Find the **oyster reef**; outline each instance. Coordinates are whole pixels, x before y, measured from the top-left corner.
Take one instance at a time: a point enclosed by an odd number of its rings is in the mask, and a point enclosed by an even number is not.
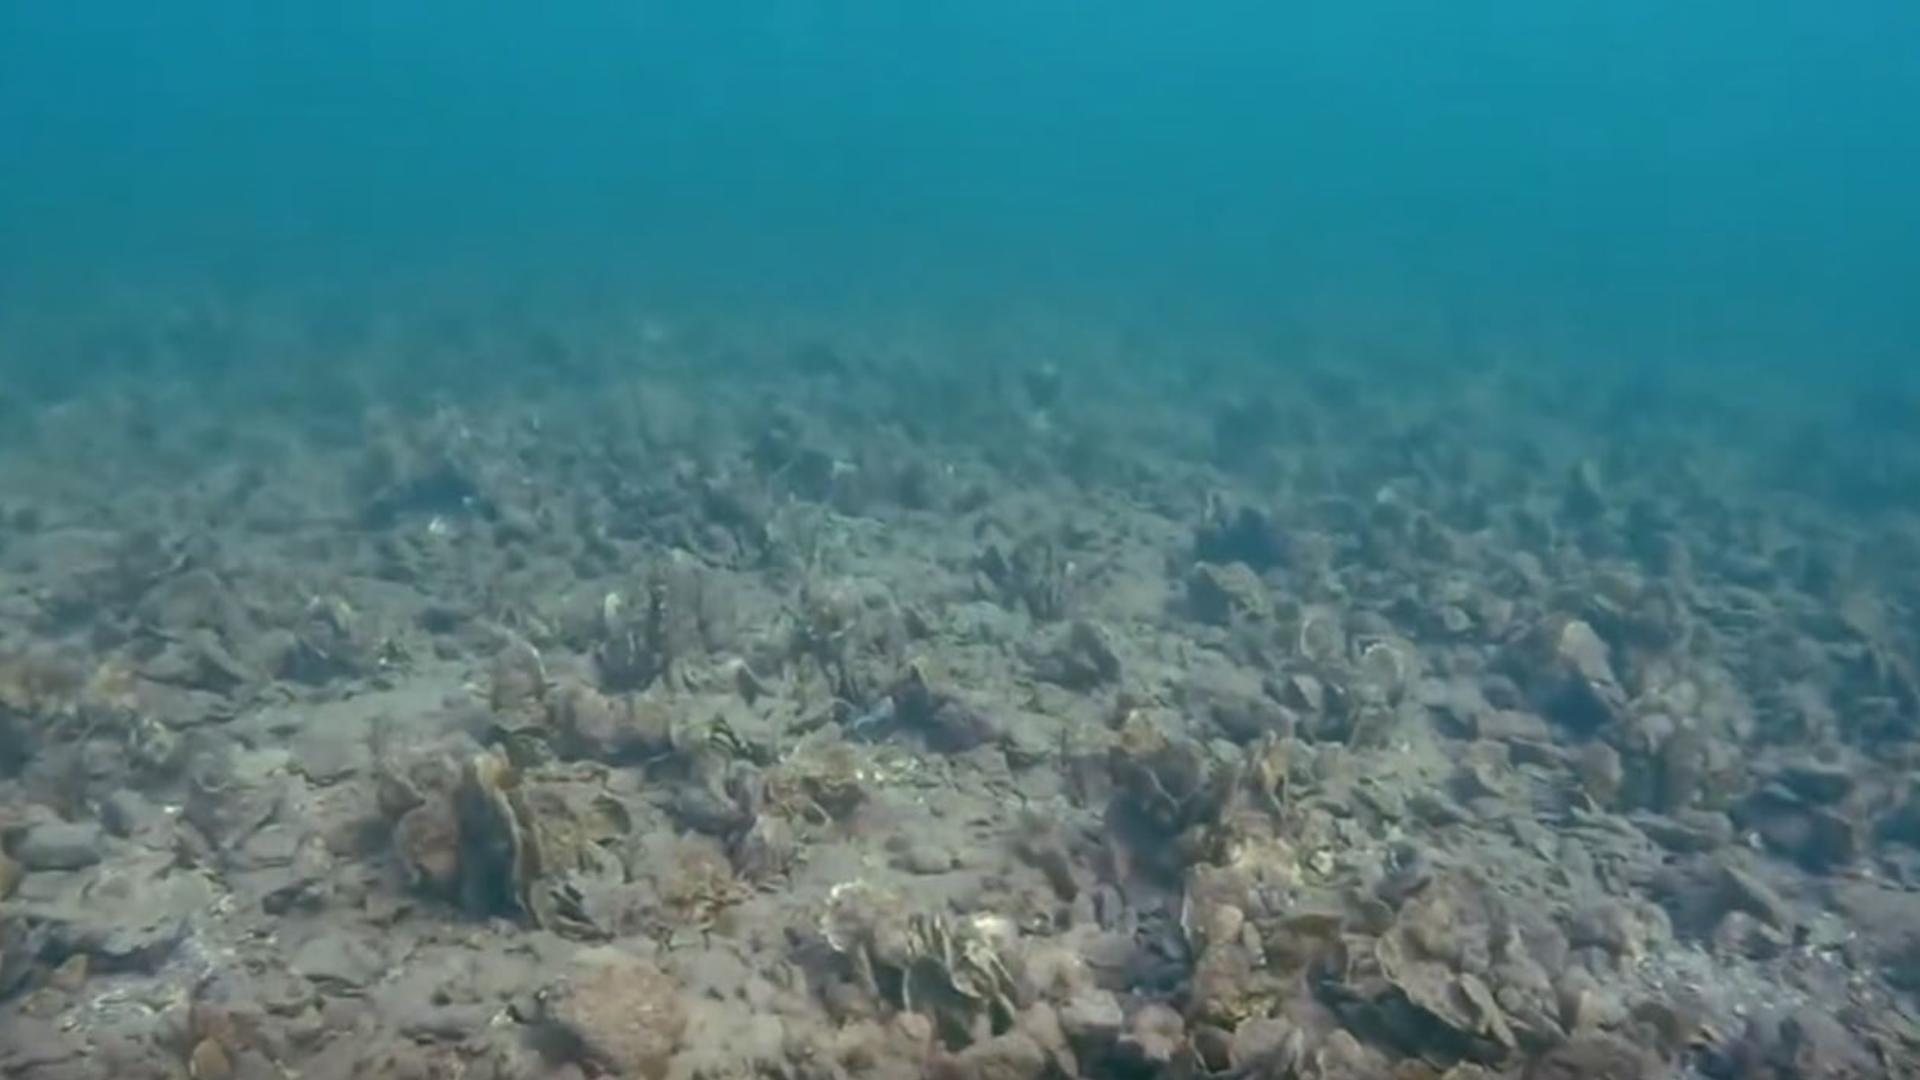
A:
[[[1920,1080],[1920,219],[1920,5],[1531,4],[973,3],[94,3],[0,6],[0,1080]]]

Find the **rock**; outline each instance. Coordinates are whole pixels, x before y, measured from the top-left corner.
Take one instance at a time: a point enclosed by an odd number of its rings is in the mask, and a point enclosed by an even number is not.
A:
[[[1256,1017],[1240,1024],[1234,1030],[1228,1052],[1229,1066],[1238,1072],[1266,1075],[1286,1075],[1293,1070],[1304,1053],[1304,1040],[1300,1031],[1280,1017]]]
[[[1088,986],[1079,988],[1059,1010],[1059,1019],[1064,1032],[1083,1056],[1097,1055],[1112,1045],[1119,1036],[1124,1022],[1124,1015],[1116,995],[1106,990]]]
[[[199,567],[162,579],[142,597],[136,609],[139,616],[153,626],[177,634],[200,628],[212,628],[231,640],[242,637],[250,627],[244,608],[227,584],[211,569]]]
[[[207,748],[188,761],[188,789],[183,808],[183,818],[218,848],[225,849],[241,844],[253,832],[280,814],[295,786],[286,780],[287,753],[282,746],[249,750]]]
[[[796,863],[800,847],[799,839],[791,823],[779,815],[762,814],[755,817],[753,824],[730,845],[729,853],[736,872],[743,880],[757,884],[763,884],[785,876]]]
[[[1298,673],[1289,676],[1280,683],[1279,698],[1287,707],[1311,714],[1318,714],[1326,709],[1329,694],[1325,685],[1312,674]]]
[[[160,807],[138,792],[130,789],[121,789],[108,794],[101,802],[101,819],[108,831],[116,837],[143,842],[153,847],[168,846],[172,833],[172,821]]]
[[[930,686],[917,669],[910,672],[890,696],[899,722],[921,732],[929,748],[939,753],[962,754],[1003,739],[1003,725],[993,716],[948,691]]]
[[[220,1042],[211,1038],[202,1038],[193,1048],[188,1061],[188,1076],[194,1080],[229,1080],[234,1074],[234,1068],[229,1054]]]
[[[1653,842],[1670,851],[1683,854],[1715,851],[1733,842],[1734,826],[1726,814],[1715,811],[1688,810],[1673,816],[1645,812],[1632,814],[1628,820]]]
[[[1203,562],[1195,565],[1187,579],[1187,599],[1190,611],[1197,620],[1217,626],[1228,626],[1267,617],[1272,612],[1264,583],[1252,569],[1240,562],[1221,564]]]
[[[441,898],[452,899],[458,895],[461,869],[459,827],[451,808],[442,800],[409,809],[397,822],[393,835],[394,847],[411,886]]]
[[[307,651],[297,634],[287,627],[272,627],[258,634],[246,651],[245,660],[257,670],[270,673],[278,677],[293,677],[300,673]]]
[[[1902,801],[1877,820],[1874,831],[1877,837],[1885,842],[1898,843],[1920,851],[1920,784],[1911,784]]]
[[[1624,782],[1625,773],[1620,755],[1611,745],[1596,740],[1586,743],[1573,755],[1572,764],[1585,794],[1600,808],[1613,806]]]
[[[671,713],[665,709],[649,708],[629,697],[607,695],[592,687],[573,681],[562,681],[549,696],[554,722],[575,754],[607,760],[657,754],[671,744]]]
[[[299,837],[285,861],[249,872],[230,872],[229,883],[259,895],[263,909],[269,914],[279,915],[297,906],[309,910],[324,907],[332,897],[335,885],[335,859],[324,839],[316,834]]]
[[[217,635],[205,628],[185,632],[141,666],[140,675],[155,682],[222,694],[257,681],[260,675],[231,653]]]
[[[1552,730],[1545,720],[1536,714],[1513,709],[1494,709],[1490,708],[1478,714],[1476,729],[1464,732],[1462,737],[1478,736],[1483,739],[1493,739],[1518,744],[1551,744],[1554,740]]]
[[[1625,708],[1626,694],[1613,671],[1608,646],[1591,625],[1581,619],[1559,616],[1545,619],[1509,654],[1507,663],[1541,713],[1576,733],[1585,734],[1602,730],[1617,720]]]
[[[1626,1040],[1603,1033],[1582,1034],[1542,1054],[1525,1073],[1526,1080],[1636,1080],[1663,1075],[1662,1064],[1647,1051]]]
[[[1729,864],[1698,857],[1664,867],[1651,882],[1663,907],[1671,914],[1674,928],[1685,936],[1701,938],[1711,937],[1730,912],[1741,912],[1776,931],[1792,936],[1799,922],[1791,905],[1757,876]]]
[[[960,858],[952,847],[935,837],[902,833],[888,839],[885,847],[892,854],[891,865],[915,875],[934,875],[947,873],[960,865]]]
[[[567,972],[544,992],[542,1018],[582,1062],[623,1075],[653,1078],[662,1077],[686,1030],[687,1014],[677,984],[651,961],[608,945],[582,949],[573,956]]]
[[[1126,1034],[1121,1041],[1121,1048],[1130,1059],[1144,1064],[1163,1067],[1172,1062],[1185,1040],[1185,1024],[1180,1014],[1168,1006],[1156,1002],[1145,1005],[1136,1012]]]
[[[1867,842],[1867,823],[1828,807],[1788,803],[1768,799],[1761,793],[1750,799],[1740,812],[1741,825],[1758,837],[1771,852],[1794,860],[1813,873],[1825,873],[1854,862],[1864,855]]]
[[[1835,1019],[1811,1008],[1802,1008],[1785,1015],[1753,1019],[1736,1044],[1732,1056],[1737,1067],[1733,1075],[1794,1080],[1798,1078],[1832,1078],[1836,1080],[1857,1080],[1888,1075],[1884,1065],[1847,1028]]]
[[[1649,954],[1649,946],[1660,943],[1670,936],[1670,927],[1664,911],[1649,903],[1606,898],[1579,910],[1569,918],[1566,930],[1569,945],[1574,948],[1596,947],[1604,951],[1618,962],[1629,965],[1638,963]]]
[[[311,1080],[358,1080],[363,1077],[393,1078],[397,1080],[427,1080],[447,1073],[442,1064],[444,1051],[436,1047],[382,1039],[352,1049],[358,1052],[357,1059],[342,1062],[336,1069]],[[513,1077],[552,1076],[578,1080],[564,1073],[550,1074],[524,1069],[504,1074]],[[462,1070],[454,1075],[498,1076],[502,1074],[478,1071],[468,1072]],[[272,1071],[256,1075],[273,1076]],[[320,1060],[327,1061],[327,1055],[322,1055]]]
[[[1777,930],[1791,933],[1796,923],[1792,908],[1776,891],[1756,877],[1731,865],[1721,867],[1727,906],[1733,910],[1746,912]]]
[[[1220,940],[1208,946],[1196,961],[1192,981],[1190,1013],[1197,1022],[1229,1025],[1248,1011],[1247,1002],[1259,999],[1270,990],[1256,956],[1238,941]],[[1237,908],[1226,905],[1214,910],[1231,913],[1232,917],[1227,923],[1236,934],[1241,916]]]
[[[1854,790],[1855,780],[1853,771],[1841,766],[1809,762],[1786,766],[1775,778],[1807,802],[1819,805],[1830,805],[1844,800]]]
[[[1627,1005],[1617,992],[1602,985],[1585,966],[1574,965],[1563,968],[1556,977],[1554,986],[1557,1017],[1563,1030],[1576,1033],[1615,1028],[1626,1020],[1629,1014]]]
[[[970,1046],[957,1055],[937,1061],[930,1070],[931,1075],[942,1080],[1039,1080],[1048,1070],[1050,1057],[1041,1045],[1024,1032],[1014,1031]]]
[[[1224,564],[1240,562],[1258,573],[1287,564],[1291,548],[1286,533],[1267,511],[1249,506],[1230,506],[1224,500],[1214,499],[1209,505],[1206,518],[1195,534],[1194,554],[1201,562]]]
[[[1016,1020],[1016,1030],[1026,1035],[1042,1048],[1049,1061],[1048,1075],[1063,1076],[1081,1076],[1077,1057],[1060,1023],[1057,1010],[1048,1002],[1036,1002],[1022,1010]]]
[[[251,1044],[245,1030],[259,1027],[261,1015],[294,1016],[325,1003],[313,984],[281,962],[270,965],[232,965],[206,977],[197,984],[197,997],[188,1019],[192,1034],[219,1039],[230,1052]]]
[[[1706,738],[1697,730],[1683,728],[1676,731],[1661,744],[1656,754],[1655,787],[1654,795],[1657,808],[1670,813],[1680,813],[1692,808],[1705,785],[1712,751]]]
[[[1037,818],[1026,823],[1014,845],[1016,854],[1026,863],[1041,871],[1057,898],[1064,902],[1071,902],[1079,894],[1081,886],[1074,873],[1074,860],[1067,843],[1056,828]]]
[[[78,1063],[86,1051],[85,1033],[65,1030],[55,1020],[14,1013],[0,1018],[0,1074],[9,1077],[24,1077],[48,1075],[77,1076],[83,1073],[64,1071],[65,1067]]]
[[[370,758],[364,730],[330,728],[325,730],[303,732],[293,746],[292,767],[314,784],[323,786],[336,783],[349,777],[367,765]]]
[[[104,837],[99,826],[89,823],[47,822],[29,827],[15,846],[14,856],[27,871],[57,871],[81,869],[101,862]]]
[[[416,1042],[437,1042],[459,1043],[476,1036],[484,1030],[498,1011],[497,1007],[484,1003],[445,1004],[414,1001],[402,1003],[397,1012],[388,1016],[397,1030]]]
[[[1735,910],[1728,912],[1714,929],[1712,935],[1712,950],[1717,956],[1730,957],[1744,956],[1750,959],[1764,961],[1780,956],[1793,943],[1788,934],[1760,921],[1744,911]]]
[[[1074,690],[1089,690],[1099,686],[1119,682],[1122,672],[1121,661],[1112,643],[1110,634],[1096,624],[1085,620],[1074,620],[1065,634],[1048,649],[1038,652],[1032,659],[1037,676]]]
[[[40,924],[43,934],[39,950],[45,955],[90,954],[98,971],[151,971],[163,963],[190,931],[190,919],[212,906],[214,892],[204,875],[174,871],[172,853],[146,853],[118,860],[64,883],[56,893],[29,903],[16,901],[18,913]]]
[[[1180,690],[1180,704],[1189,712],[1206,718],[1224,735],[1236,742],[1250,742],[1270,734],[1285,738],[1294,734],[1294,715],[1267,693],[1261,681],[1251,673],[1233,665],[1210,659],[1194,664],[1190,676]]]
[[[1473,816],[1469,810],[1443,792],[1427,789],[1414,792],[1409,796],[1408,809],[1424,823],[1437,828],[1465,823],[1471,820]]]
[[[227,863],[229,871],[249,871],[268,867],[285,866],[291,863],[302,840],[302,834],[290,825],[271,823],[253,833],[231,853]]]
[[[290,966],[293,972],[311,981],[323,990],[339,992],[357,992],[379,978],[384,968],[384,960],[375,950],[360,940],[339,932],[326,932],[306,942],[292,956]]]
[[[1459,738],[1502,737],[1485,722],[1495,711],[1481,687],[1471,678],[1456,675],[1445,678],[1425,677],[1413,690],[1414,699],[1427,709],[1441,731],[1449,736]]]
[[[69,995],[77,993],[84,985],[90,971],[90,966],[87,954],[81,953],[70,957],[48,973],[46,986],[50,989]]]
[[[11,897],[25,873],[24,867],[0,850],[0,903]]]
[[[531,644],[515,640],[499,651],[490,664],[488,705],[491,712],[505,723],[518,727],[536,727],[544,723],[546,718],[545,699],[551,684],[542,656]]]
[[[702,995],[689,1002],[689,1020],[682,1048],[676,1055],[672,1066],[677,1075],[690,1076],[738,1077],[778,1075],[792,1034],[780,1016],[755,1011],[747,1002],[715,1000],[715,996]]]

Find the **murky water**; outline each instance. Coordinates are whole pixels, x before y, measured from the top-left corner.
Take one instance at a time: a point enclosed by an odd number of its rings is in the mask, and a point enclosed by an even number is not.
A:
[[[1596,9],[1107,5],[577,4],[555,14],[476,5],[0,5],[0,1074],[25,1077],[1820,1077],[1897,1075],[1914,1056],[1920,817],[1910,790],[1920,716],[1920,370],[1915,13],[1887,2],[1832,14],[1774,4]]]

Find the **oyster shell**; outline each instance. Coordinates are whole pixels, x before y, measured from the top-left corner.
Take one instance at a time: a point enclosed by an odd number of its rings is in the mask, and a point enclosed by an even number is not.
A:
[[[382,808],[398,813],[393,844],[412,887],[450,899],[474,916],[508,915],[524,918],[534,925],[580,939],[607,935],[609,914],[593,914],[611,887],[625,882],[626,868],[613,846],[633,830],[628,809],[593,781],[561,775],[527,776],[496,748],[471,755],[453,772],[443,760],[428,759],[403,772],[391,771],[382,776]]]
[[[831,947],[850,962],[854,976],[871,992],[897,1007],[926,1016],[948,1048],[957,1050],[1012,1031],[1018,1014],[1016,982],[1006,959],[1018,936],[1012,921],[988,911],[957,919],[941,913],[908,912],[898,895],[856,880],[834,886],[821,921],[821,933]]]

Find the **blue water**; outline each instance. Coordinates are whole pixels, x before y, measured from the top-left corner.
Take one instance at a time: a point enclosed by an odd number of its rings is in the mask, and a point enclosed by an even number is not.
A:
[[[1914,362],[1920,312],[1920,8],[1900,0],[1865,0],[1836,9],[1780,2],[1359,4],[658,2],[258,4],[4,1],[0,14],[0,299],[180,278],[267,291],[288,283],[447,278],[623,281],[707,296],[1110,303],[1134,312],[1202,309],[1280,326],[1418,321],[1466,341],[1539,339],[1599,362],[1900,366]]]

